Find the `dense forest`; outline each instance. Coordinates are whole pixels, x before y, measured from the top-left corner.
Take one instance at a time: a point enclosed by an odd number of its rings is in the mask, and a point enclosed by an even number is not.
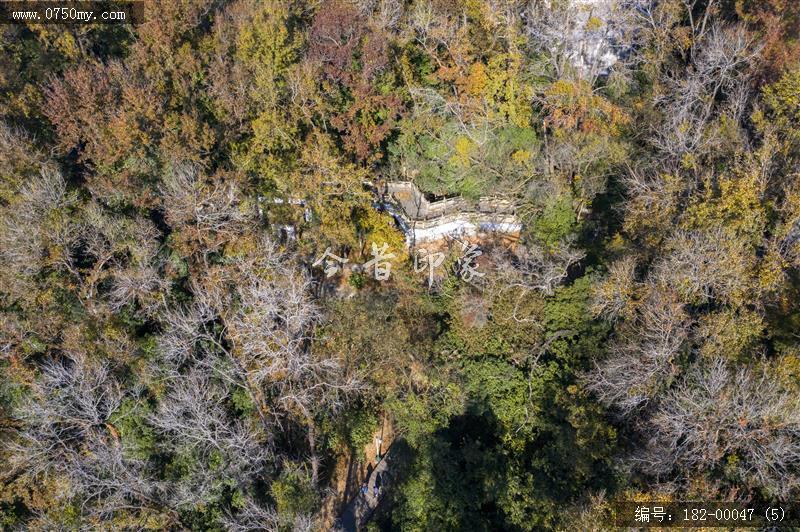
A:
[[[148,0],[142,24],[0,24],[0,525],[2,529],[399,530],[403,531],[602,529],[613,500],[775,501],[800,498],[800,3],[792,0]],[[475,205],[484,197],[511,204],[522,228],[517,234],[443,238],[423,251],[378,196],[382,185],[410,181],[431,201],[453,197]],[[371,511],[344,523],[348,507],[361,496]],[[361,483],[381,463],[382,487]]]

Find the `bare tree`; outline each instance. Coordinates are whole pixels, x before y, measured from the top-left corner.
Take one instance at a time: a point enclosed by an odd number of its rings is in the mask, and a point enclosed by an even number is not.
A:
[[[417,42],[440,67],[444,67],[439,49],[445,50],[456,65],[465,72],[469,64],[468,58],[464,56],[463,47],[459,46],[459,41],[463,38],[467,25],[467,19],[466,14],[457,15],[439,12],[430,0],[416,2],[410,16],[410,26],[414,31]]]
[[[38,176],[27,181],[17,193],[18,201],[3,212],[0,231],[0,252],[8,265],[24,275],[33,275],[48,265],[59,265],[78,275],[69,253],[74,244],[76,237],[74,225],[67,218],[67,209],[76,202],[75,197],[67,192],[65,181],[59,172],[46,166]]]
[[[740,26],[726,27],[716,23],[708,30],[703,29],[697,45],[692,69],[681,69],[681,75],[673,73],[664,80],[665,90],[655,101],[655,105],[664,109],[663,118],[654,133],[652,143],[674,161],[680,161],[684,154],[700,152],[709,140],[707,127],[714,116],[727,111],[731,113],[734,120],[740,120],[745,107],[741,101],[749,95],[747,70],[758,55],[759,50],[745,29]],[[720,105],[719,100],[724,95],[727,99],[727,105]]]
[[[531,290],[547,295],[552,295],[555,289],[567,278],[570,268],[581,261],[585,255],[583,251],[572,246],[571,241],[558,242],[551,250],[533,242],[522,248],[517,252],[518,262],[512,265],[506,261],[500,261],[500,271],[507,281],[506,288],[512,290]]]
[[[239,271],[235,300],[239,303],[223,312],[228,338],[232,345],[230,352],[235,368],[244,373],[243,378],[259,389],[267,392],[280,412],[299,417],[307,427],[312,466],[312,480],[316,485],[319,465],[316,447],[315,415],[318,411],[339,411],[348,396],[361,390],[363,386],[356,375],[347,375],[339,361],[314,355],[312,339],[313,329],[318,320],[318,311],[310,298],[310,279],[300,272],[292,269],[285,257],[280,256],[272,243],[264,239],[256,254],[238,260],[236,264]]]
[[[228,511],[223,518],[223,523],[226,529],[232,532],[247,532],[260,531],[277,532],[283,529],[281,519],[277,512],[272,508],[267,508],[259,504],[250,497],[247,497],[243,505],[235,511]]]
[[[223,518],[223,523],[227,530],[234,532],[269,531],[290,530],[294,532],[310,532],[320,529],[321,524],[311,515],[301,514],[290,516],[281,516],[274,509],[262,507],[250,497],[246,497],[243,505],[234,512],[228,512]]]
[[[658,239],[664,238],[663,228],[671,226],[677,213],[679,204],[678,199],[686,190],[690,190],[694,183],[688,183],[669,174],[656,171],[649,171],[634,167],[628,166],[627,171],[622,178],[627,190],[628,199],[624,205],[626,224],[628,228],[640,233],[647,233],[641,229],[646,228],[654,230]]]
[[[404,13],[404,8],[402,0],[357,0],[356,4],[361,15],[370,20],[378,29],[387,31],[396,29]]]
[[[342,407],[349,396],[360,391],[363,386],[357,376],[348,374],[338,360],[317,356],[313,349],[313,332],[320,314],[312,300],[310,280],[284,257],[270,240],[264,236],[251,253],[232,260],[219,284],[194,282],[194,302],[186,308],[168,310],[164,315],[166,328],[160,342],[165,358],[177,367],[187,363],[203,368],[216,378],[224,381],[227,385],[245,390],[255,407],[268,440],[275,424],[285,419],[299,423],[306,428],[313,480],[316,484],[320,464],[316,444],[315,418],[320,411],[336,411]]]
[[[33,382],[30,397],[14,412],[23,425],[16,437],[6,444],[11,453],[11,466],[34,478],[44,475],[54,475],[66,479],[66,490],[59,494],[65,501],[75,497],[80,497],[82,516],[93,519],[108,519],[117,511],[140,511],[149,508],[160,508],[160,486],[147,476],[145,463],[131,456],[112,421],[113,416],[118,413],[124,394],[119,384],[114,378],[108,365],[90,361],[84,354],[72,353],[69,357],[49,361],[44,365],[40,378]]]
[[[593,370],[583,375],[588,389],[594,393],[602,403],[612,407],[623,417],[629,416],[637,409],[659,397],[679,374],[679,358],[686,348],[689,332],[689,319],[681,304],[651,287],[649,297],[644,300],[634,319],[628,324],[623,335],[610,346],[610,355]]]
[[[634,49],[645,50],[644,43],[654,50],[657,58],[663,61],[674,49],[675,44],[672,32],[674,28],[682,19],[684,12],[673,2],[665,2],[661,0],[639,0],[631,11],[634,24],[634,31],[631,35],[635,38]],[[637,59],[641,62],[646,61],[642,54],[634,54],[641,56]]]
[[[800,485],[800,400],[797,395],[783,389],[769,366],[731,370],[724,359],[716,359],[696,366],[680,385],[666,395],[648,424],[650,439],[646,452],[636,457],[636,464],[643,471],[661,477],[686,479],[724,464],[727,458],[736,457],[735,470],[743,485],[762,488],[774,497],[789,497]]]
[[[720,2],[717,0],[710,0],[706,2],[699,2],[699,0],[681,0],[687,15],[692,33],[692,42],[696,42],[702,39],[705,35],[710,26],[709,22],[713,21],[718,12]]]
[[[213,380],[205,368],[195,368],[186,373],[173,372],[167,376],[168,392],[160,401],[157,412],[150,416],[150,421],[163,440],[166,449],[176,454],[188,454],[194,458],[190,462],[189,471],[173,484],[170,495],[171,503],[177,507],[207,503],[215,495],[214,491],[222,478],[234,482],[246,491],[254,480],[262,473],[271,455],[266,436],[259,428],[231,416],[224,405],[227,394],[226,390]]]
[[[160,233],[151,221],[143,218],[124,218],[108,213],[96,201],[85,205],[82,213],[83,217],[76,230],[76,250],[72,255],[81,254],[84,261],[91,258],[92,264],[81,271],[81,295],[88,307],[97,311],[102,304],[106,304],[111,312],[117,312],[127,305],[136,303],[141,311],[152,316],[163,303],[163,299],[169,288],[169,282],[161,276],[160,269],[163,261],[158,257]],[[111,281],[111,288],[98,293],[98,286],[104,281]]]
[[[628,256],[610,264],[608,276],[594,288],[594,299],[592,307],[593,313],[610,321],[614,322],[627,314],[626,310],[631,307],[639,285],[636,280],[636,257]]]
[[[135,301],[145,313],[152,313],[169,286],[159,273],[159,233],[151,221],[141,218],[130,219],[107,213],[101,205],[93,201],[80,205],[75,195],[69,192],[61,173],[45,166],[39,176],[27,181],[18,194],[18,201],[2,215],[0,235],[0,253],[12,268],[27,278],[47,267],[56,268],[70,275],[86,308],[96,313],[107,303],[110,311],[114,312]],[[105,280],[111,280],[112,288],[98,297],[97,287]],[[77,212],[72,211],[78,206],[83,207]]]
[[[216,318],[216,313],[206,301],[194,300],[192,304],[185,307],[180,307],[176,305],[169,306],[162,315],[165,331],[158,339],[160,351],[167,363],[179,367],[191,359],[202,358],[206,354],[204,349],[208,344],[213,345],[217,343],[218,339],[210,325]]]
[[[164,176],[161,191],[163,197],[167,223],[181,231],[190,248],[185,250],[187,254],[198,252],[204,261],[208,253],[215,251],[223,244],[240,235],[249,217],[241,208],[241,197],[234,182],[217,177],[213,178],[205,178],[199,174],[198,168],[184,163],[177,163],[174,169]]]
[[[221,477],[233,479],[245,493],[251,493],[256,479],[268,479],[270,466],[282,461],[272,455],[274,434],[286,419],[307,430],[307,451],[313,479],[316,484],[320,462],[317,449],[315,418],[320,409],[335,409],[341,406],[342,396],[358,388],[358,382],[344,378],[338,361],[314,358],[310,338],[319,313],[311,300],[309,280],[284,257],[273,243],[264,237],[251,253],[232,260],[214,281],[197,280],[193,283],[194,301],[188,306],[168,309],[164,316],[164,331],[160,343],[165,362],[158,371],[168,383],[168,389],[151,421],[174,453],[190,453],[198,458],[185,478],[177,483],[171,499],[175,505],[197,504],[210,499]],[[286,524],[277,521],[273,510],[248,499],[247,506],[229,514],[225,522],[235,529],[247,529],[263,518],[259,528],[275,528]],[[230,401],[237,389],[245,391],[261,423],[253,425],[232,415],[223,404]],[[216,466],[209,466],[209,456],[216,456]]]
[[[667,290],[673,290],[680,294],[684,301],[691,304],[704,303],[713,300],[726,303],[733,302],[747,294],[755,296],[753,283],[747,282],[752,278],[755,255],[745,241],[721,227],[716,227],[705,231],[677,231],[664,245],[670,252],[654,265],[651,279]]]

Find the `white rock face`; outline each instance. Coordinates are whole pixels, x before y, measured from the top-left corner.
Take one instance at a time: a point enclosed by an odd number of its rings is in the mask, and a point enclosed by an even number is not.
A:
[[[575,0],[575,6],[578,12],[577,21],[577,27],[572,37],[574,50],[573,63],[583,74],[590,75],[594,72],[603,75],[607,75],[614,64],[618,61],[617,48],[617,41],[621,36],[621,30],[618,26],[619,20],[615,17],[619,9],[617,0]]]
[[[533,46],[541,49],[547,55],[559,75],[563,75],[566,67],[573,66],[582,77],[589,79],[608,74],[611,68],[629,47],[626,36],[632,26],[630,22],[634,14],[638,0],[541,0],[532,2],[530,9],[524,15],[526,30]]]
[[[406,244],[410,246],[415,244],[426,243],[443,239],[447,237],[457,238],[461,237],[492,236],[508,236],[513,238],[518,236],[522,229],[522,224],[513,216],[500,216],[490,219],[481,215],[456,215],[437,220],[432,223],[414,224],[406,234]]]
[[[379,206],[394,217],[406,236],[406,244],[410,246],[448,238],[500,235],[516,237],[523,228],[514,211],[514,205],[507,201],[494,198],[483,198],[473,205],[460,198],[452,198],[429,202],[412,182],[392,182],[385,185],[383,195],[387,199]]]

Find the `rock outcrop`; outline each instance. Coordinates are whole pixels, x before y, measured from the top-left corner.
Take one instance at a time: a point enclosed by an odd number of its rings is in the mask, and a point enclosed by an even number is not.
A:
[[[409,246],[450,237],[501,236],[515,238],[519,236],[522,226],[515,212],[514,203],[498,198],[480,198],[475,204],[461,198],[447,198],[436,201],[429,201],[412,182],[388,182],[378,189],[380,197],[379,206],[394,216],[406,236],[406,242]]]

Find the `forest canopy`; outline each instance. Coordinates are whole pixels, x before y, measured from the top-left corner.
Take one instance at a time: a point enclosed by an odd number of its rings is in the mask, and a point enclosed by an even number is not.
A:
[[[800,493],[800,3],[792,0],[147,0],[141,24],[0,24],[0,527],[4,529],[393,530],[601,530],[615,500],[765,502],[796,500]],[[404,201],[391,185],[415,191]]]

